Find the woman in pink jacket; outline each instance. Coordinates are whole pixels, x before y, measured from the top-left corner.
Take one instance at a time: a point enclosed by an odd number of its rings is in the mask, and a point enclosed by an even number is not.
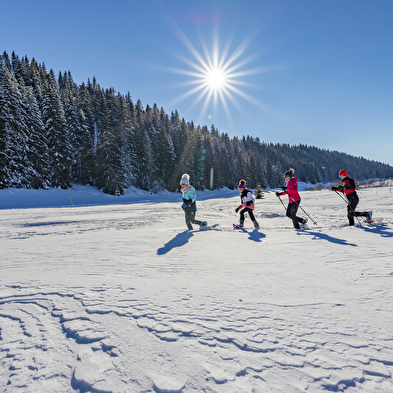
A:
[[[288,204],[286,213],[287,217],[291,218],[293,222],[294,228],[300,229],[300,224],[306,224],[307,219],[302,218],[296,216],[299,205],[301,200],[300,196],[298,192],[298,185],[297,178],[293,177],[294,169],[290,168],[286,173],[285,171],[284,177],[286,184],[285,190],[282,192],[276,192],[277,197],[287,194],[289,199],[289,204]]]

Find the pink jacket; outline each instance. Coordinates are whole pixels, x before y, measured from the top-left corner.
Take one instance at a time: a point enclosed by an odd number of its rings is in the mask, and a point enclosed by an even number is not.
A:
[[[289,203],[296,202],[300,201],[301,200],[300,196],[298,192],[298,187],[297,178],[293,177],[288,181],[287,186],[288,187],[287,190],[282,193],[282,195],[288,194],[289,199]]]

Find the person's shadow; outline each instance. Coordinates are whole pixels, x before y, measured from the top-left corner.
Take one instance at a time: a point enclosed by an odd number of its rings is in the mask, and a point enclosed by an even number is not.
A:
[[[374,233],[378,234],[383,237],[393,237],[393,232],[386,230],[388,229],[387,224],[383,223],[375,226],[371,226],[367,225],[363,226],[362,227],[363,230],[370,233]]]
[[[189,231],[185,231],[178,234],[172,239],[168,242],[162,247],[157,250],[157,254],[159,255],[163,255],[167,253],[173,249],[173,248],[180,247],[186,244],[193,235],[193,233]]]
[[[242,228],[241,231],[248,234],[249,236],[249,240],[256,241],[254,242],[259,242],[263,241],[261,239],[265,238],[267,236],[263,233],[260,233],[258,228],[257,230],[257,228],[251,231],[247,231],[246,229]]]
[[[299,234],[297,235],[306,235],[313,236],[313,240],[318,239],[324,240],[330,242],[343,245],[354,246],[356,247],[357,245],[352,243],[348,243],[345,239],[341,239],[333,237],[319,231],[315,231],[305,230],[297,233]]]
[[[261,242],[264,237],[265,239],[266,235],[264,233],[260,233],[258,229],[255,229],[251,231],[248,231],[249,239],[256,242]]]

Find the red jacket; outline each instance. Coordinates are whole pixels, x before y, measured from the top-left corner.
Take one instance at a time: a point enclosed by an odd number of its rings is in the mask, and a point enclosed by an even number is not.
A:
[[[282,195],[288,194],[289,202],[290,203],[297,202],[301,200],[300,196],[298,192],[298,187],[297,178],[293,177],[288,181],[287,186],[288,187],[286,191],[282,192]]]
[[[343,193],[347,196],[350,194],[355,193],[356,195],[356,185],[355,181],[352,178],[346,177],[342,180],[343,182],[343,186],[338,188],[338,191]]]

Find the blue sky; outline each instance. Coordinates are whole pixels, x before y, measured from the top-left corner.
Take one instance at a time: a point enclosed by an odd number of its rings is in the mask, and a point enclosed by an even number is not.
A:
[[[364,1],[360,0],[235,0],[165,0],[136,1],[130,0],[70,0],[63,2],[52,0],[1,0],[0,50],[34,59],[56,72],[70,70],[76,83],[80,84],[95,76],[102,88],[112,87],[123,95],[129,91],[135,103],[139,98],[144,106],[156,104],[169,114],[176,108],[181,117],[200,125],[215,125],[220,132],[235,136],[251,135],[269,143],[306,144],[393,164],[393,0]],[[226,85],[217,87],[208,85],[204,91],[202,73],[204,63],[207,69],[218,69]],[[209,99],[209,86],[213,93]]]

